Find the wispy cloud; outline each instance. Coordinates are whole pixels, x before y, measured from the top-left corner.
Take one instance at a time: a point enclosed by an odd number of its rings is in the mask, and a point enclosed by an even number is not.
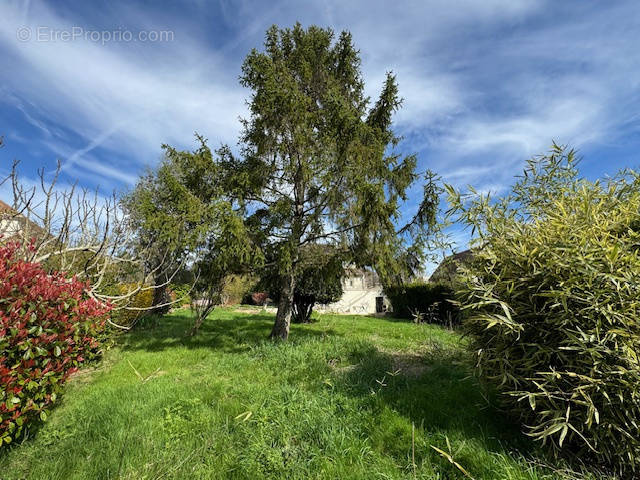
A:
[[[117,167],[118,161],[107,161],[98,158],[90,153],[90,146],[80,150],[73,150],[61,143],[45,142],[45,144],[61,163],[61,173],[66,173],[67,177],[84,181],[89,181],[92,186],[98,187],[104,191],[117,190],[135,185],[139,171],[133,168],[124,169]],[[49,176],[54,175],[57,165],[52,164],[50,170],[45,173]]]
[[[3,6],[0,24],[0,43],[9,55],[11,71],[20,73],[3,79],[13,94],[4,100],[19,109],[29,121],[51,137],[47,124],[61,125],[78,135],[84,146],[75,150],[67,160],[72,164],[97,147],[128,156],[137,164],[155,163],[161,143],[189,144],[195,130],[203,131],[219,140],[233,142],[238,129],[237,118],[243,111],[243,96],[233,74],[226,71],[226,65],[215,53],[182,38],[180,48],[173,45],[155,46],[155,59],[147,60],[143,50],[132,56],[127,50],[132,47],[124,43],[106,45],[86,40],[40,42],[34,41],[20,42],[15,32],[24,16],[24,11],[9,4]],[[75,26],[70,20],[58,16],[45,5],[40,2],[29,10],[26,27],[35,35],[39,27],[70,31]],[[158,59],[158,48],[166,54]]]
[[[0,4],[0,52],[4,61],[0,104],[13,109],[32,130],[15,130],[16,137],[32,139],[53,155],[32,160],[52,163],[56,155],[66,161],[66,174],[87,182],[129,185],[144,165],[157,162],[162,142],[188,149],[195,130],[207,136],[213,145],[223,141],[235,145],[240,126],[237,118],[246,112],[244,101],[249,94],[237,84],[241,62],[250,48],[261,47],[265,30],[273,23],[288,27],[296,21],[350,30],[361,53],[368,95],[377,96],[387,70],[396,72],[404,105],[396,120],[407,151],[418,151],[421,167],[432,167],[457,187],[472,184],[482,191],[502,192],[521,169],[523,160],[544,151],[553,140],[578,146],[585,155],[615,144],[618,148],[614,156],[589,163],[586,175],[603,175],[624,166],[638,145],[640,98],[640,7],[634,0],[607,3],[595,0],[552,2],[548,0],[433,0],[428,2],[346,1],[207,2],[198,0],[137,5],[119,0],[97,4],[78,3],[75,7],[42,2],[8,1]],[[82,39],[65,42],[19,42],[15,31],[23,25],[34,31],[39,25],[57,29],[84,28],[169,29],[175,34],[172,42],[114,42],[103,44]]]

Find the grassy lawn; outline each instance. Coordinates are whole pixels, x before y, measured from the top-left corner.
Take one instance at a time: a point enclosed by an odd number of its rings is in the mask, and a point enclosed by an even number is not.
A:
[[[504,414],[488,407],[472,376],[458,334],[435,327],[368,317],[326,315],[313,325],[293,326],[289,343],[274,344],[266,340],[272,321],[271,314],[217,310],[195,338],[184,338],[191,322],[187,311],[179,311],[142,330],[123,336],[121,345],[109,351],[97,370],[81,372],[70,382],[63,400],[34,437],[0,455],[0,478],[66,479],[307,478],[347,479],[404,478],[450,479],[465,478],[464,473],[431,446],[452,454],[454,460],[475,479],[536,479],[556,477],[530,466],[522,457],[533,455],[534,449],[505,418]]]

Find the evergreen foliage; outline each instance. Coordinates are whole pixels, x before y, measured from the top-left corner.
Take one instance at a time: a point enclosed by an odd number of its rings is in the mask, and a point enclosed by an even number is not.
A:
[[[288,335],[295,287],[296,271],[300,266],[302,247],[316,243],[330,244],[349,254],[354,262],[361,265],[373,265],[384,280],[404,275],[405,266],[418,264],[428,235],[434,224],[439,192],[431,172],[425,174],[424,194],[414,217],[405,227],[397,228],[401,208],[407,200],[408,189],[424,177],[416,171],[416,155],[404,155],[398,151],[400,139],[392,130],[392,117],[401,105],[395,75],[388,73],[378,99],[370,106],[364,91],[359,52],[353,45],[351,33],[344,31],[336,37],[332,30],[311,26],[307,30],[297,23],[291,30],[273,26],[267,32],[263,51],[252,50],[242,65],[241,84],[252,92],[249,102],[249,116],[244,121],[240,140],[241,156],[235,156],[227,146],[220,149],[226,186],[250,215],[249,222],[263,250],[274,254],[280,294],[277,315],[271,337],[285,340]]]

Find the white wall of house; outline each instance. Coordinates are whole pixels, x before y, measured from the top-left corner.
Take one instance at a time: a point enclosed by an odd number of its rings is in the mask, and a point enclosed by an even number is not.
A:
[[[379,302],[382,302],[384,312],[390,310],[390,303],[383,293],[382,287],[376,277],[370,273],[366,273],[357,271],[352,274],[347,276],[343,280],[343,296],[339,301],[328,305],[316,305],[316,310],[320,311],[336,313],[363,314],[372,314],[381,313],[377,307]]]
[[[0,219],[0,234],[6,237],[10,237],[17,234],[21,232],[21,225],[19,221],[14,219]]]

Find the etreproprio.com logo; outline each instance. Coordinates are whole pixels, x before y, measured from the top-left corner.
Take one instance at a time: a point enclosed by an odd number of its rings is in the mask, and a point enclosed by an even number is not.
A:
[[[171,30],[142,30],[135,32],[125,29],[103,30],[90,30],[79,26],[75,26],[68,28],[55,28],[47,26],[40,26],[34,27],[22,26],[16,29],[16,37],[19,42],[30,42],[32,41],[44,43],[51,42],[71,42],[80,40],[104,44],[112,42],[170,42],[174,40],[174,32]]]

